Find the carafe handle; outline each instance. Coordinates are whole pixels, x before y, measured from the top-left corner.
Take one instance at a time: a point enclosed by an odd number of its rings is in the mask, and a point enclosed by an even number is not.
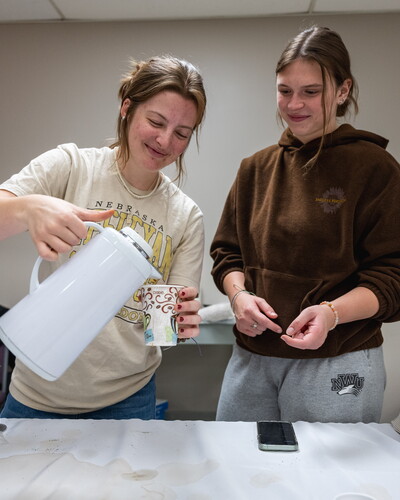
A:
[[[39,284],[39,268],[41,263],[43,259],[39,256],[36,261],[33,267],[30,280],[30,286],[29,293],[31,293],[38,288]],[[104,230],[103,226],[102,226],[97,223],[96,223],[89,221],[84,221],[84,224],[89,227],[93,227],[96,229],[100,232],[104,231]]]

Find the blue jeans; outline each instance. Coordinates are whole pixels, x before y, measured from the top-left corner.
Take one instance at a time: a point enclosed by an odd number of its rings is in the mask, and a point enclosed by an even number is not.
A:
[[[136,393],[122,401],[104,408],[86,413],[70,414],[64,414],[48,412],[34,409],[24,405],[8,394],[2,410],[0,414],[0,418],[31,418],[54,419],[114,419],[118,420],[123,419],[131,419],[136,418],[144,420],[155,419],[156,403],[155,376],[153,375],[149,382],[140,390]]]

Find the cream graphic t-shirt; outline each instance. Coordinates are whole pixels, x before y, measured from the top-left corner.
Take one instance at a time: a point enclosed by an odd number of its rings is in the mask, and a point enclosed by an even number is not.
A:
[[[96,210],[114,209],[113,216],[100,224],[119,230],[127,225],[138,232],[153,249],[153,264],[162,275],[162,282],[199,287],[204,247],[203,217],[199,207],[164,175],[159,186],[153,195],[140,199],[133,197],[119,179],[116,168],[116,150],[107,147],[80,149],[74,144],[64,144],[37,157],[19,173],[13,176],[0,187],[19,196],[30,194],[42,194],[58,197],[84,208]],[[56,411],[60,413],[72,413],[90,411],[110,405],[122,400],[141,389],[150,380],[161,360],[160,348],[144,346],[141,306],[136,292],[126,303],[60,379],[50,383],[36,375],[17,360],[10,387],[11,394],[22,403],[44,411]],[[80,249],[78,245],[70,255],[62,255],[56,263],[48,263],[49,273]],[[86,239],[79,245],[85,245],[98,233],[90,226]]]

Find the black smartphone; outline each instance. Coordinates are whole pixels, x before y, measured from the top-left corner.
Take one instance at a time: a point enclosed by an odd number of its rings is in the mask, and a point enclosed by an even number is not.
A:
[[[297,451],[299,448],[295,432],[292,423],[287,421],[257,421],[257,428],[258,448],[263,451]]]

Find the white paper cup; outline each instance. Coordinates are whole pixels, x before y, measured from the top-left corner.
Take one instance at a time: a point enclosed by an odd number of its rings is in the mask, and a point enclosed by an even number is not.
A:
[[[178,325],[176,319],[176,314],[174,307],[178,300],[178,292],[185,287],[177,285],[146,285],[140,288],[142,306],[145,344],[149,346],[176,346],[178,337]]]

